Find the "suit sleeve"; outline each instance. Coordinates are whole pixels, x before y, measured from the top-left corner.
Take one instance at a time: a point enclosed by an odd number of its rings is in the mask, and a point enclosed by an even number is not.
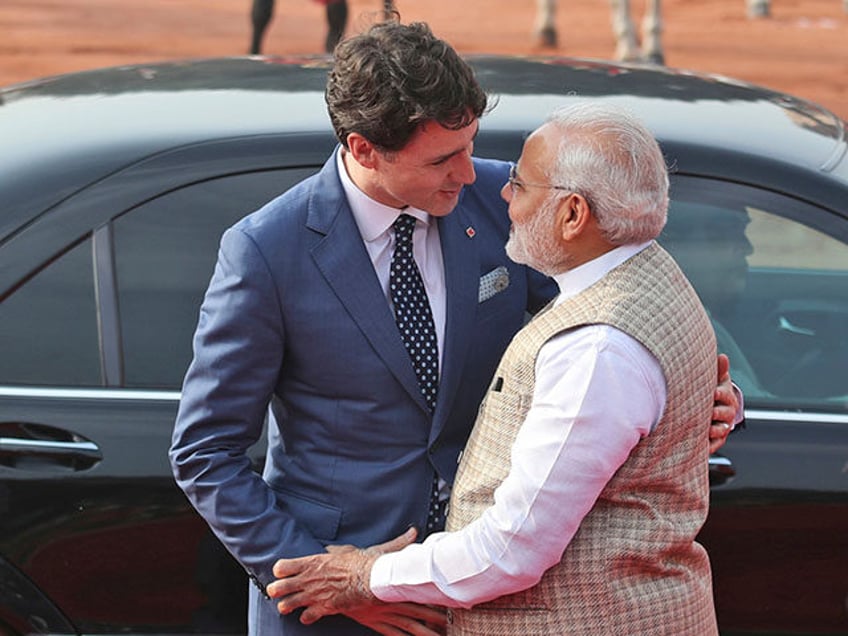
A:
[[[253,240],[239,229],[229,229],[222,239],[215,271],[202,305],[193,344],[194,357],[186,376],[169,455],[173,471],[178,484],[215,534],[261,587],[272,580],[271,568],[276,559],[323,552],[324,546],[279,505],[274,492],[252,468],[247,451],[262,435],[267,409],[283,363],[284,333],[281,308],[273,278],[263,257]]]

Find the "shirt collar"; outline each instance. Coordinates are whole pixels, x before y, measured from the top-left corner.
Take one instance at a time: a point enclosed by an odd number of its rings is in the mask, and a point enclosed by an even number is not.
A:
[[[346,169],[343,158],[344,148],[340,146],[337,151],[336,156],[337,167],[344,192],[363,240],[367,242],[373,242],[386,233],[401,213],[409,214],[429,226],[430,216],[427,212],[415,208],[409,207],[401,209],[391,207],[378,202],[363,192],[351,179]]]
[[[560,289],[560,294],[556,301],[557,304],[578,294],[605,276],[608,272],[643,250],[650,245],[652,241],[642,243],[621,245],[592,260],[566,272],[553,276]]]

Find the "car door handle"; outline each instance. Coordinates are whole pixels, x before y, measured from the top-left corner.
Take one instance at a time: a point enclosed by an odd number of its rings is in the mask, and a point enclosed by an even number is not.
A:
[[[718,455],[711,455],[709,458],[709,483],[711,487],[723,484],[735,476],[736,472],[730,459],[724,456]]]
[[[101,461],[103,456],[97,444],[80,436],[58,429],[41,425],[18,423],[0,423],[0,465],[29,470],[86,470]]]

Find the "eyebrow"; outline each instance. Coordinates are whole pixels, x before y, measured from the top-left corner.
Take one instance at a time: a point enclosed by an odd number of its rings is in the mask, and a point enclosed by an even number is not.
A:
[[[428,163],[432,164],[436,164],[441,163],[464,151],[466,149],[463,147],[451,152],[441,156],[438,156],[428,161]],[[477,128],[474,135],[471,140],[471,142],[475,141],[480,131],[479,124],[479,120],[477,120],[476,123]]]

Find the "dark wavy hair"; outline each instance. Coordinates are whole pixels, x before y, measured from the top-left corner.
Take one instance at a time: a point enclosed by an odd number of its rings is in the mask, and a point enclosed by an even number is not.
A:
[[[419,124],[432,119],[445,127],[456,130],[467,126],[487,111],[488,97],[477,81],[471,68],[448,43],[435,37],[426,23],[413,23],[406,25],[393,21],[373,25],[368,31],[341,42],[334,51],[334,65],[329,74],[325,95],[328,110],[337,138],[345,147],[348,134],[357,132],[383,151],[397,151],[405,146]]]

